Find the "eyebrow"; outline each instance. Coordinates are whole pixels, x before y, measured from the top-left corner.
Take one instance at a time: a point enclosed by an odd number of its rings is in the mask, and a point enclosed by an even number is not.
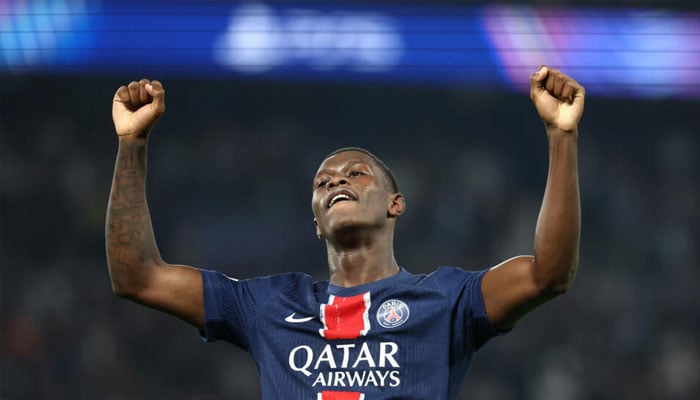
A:
[[[346,169],[358,164],[363,164],[368,166],[371,168],[372,167],[371,162],[367,162],[358,160],[349,160],[346,164],[341,166],[341,169]],[[314,178],[314,182],[320,175],[326,174],[330,174],[330,170],[326,169],[323,169],[318,171]]]

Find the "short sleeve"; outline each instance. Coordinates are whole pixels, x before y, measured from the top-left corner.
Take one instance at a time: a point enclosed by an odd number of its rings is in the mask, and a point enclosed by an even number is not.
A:
[[[509,331],[498,332],[491,324],[486,313],[481,285],[487,269],[473,272],[466,272],[467,276],[463,290],[461,302],[460,306],[463,307],[463,313],[465,322],[464,327],[464,333],[466,342],[473,350],[477,350],[493,337],[507,333]]]
[[[481,285],[484,275],[489,270],[468,271],[452,267],[439,268],[438,272],[442,275],[440,279],[445,287],[451,292],[452,300],[455,304],[455,309],[453,323],[453,332],[457,339],[463,342],[463,346],[475,351],[481,347],[489,340],[494,337],[508,332],[498,332],[491,324],[486,313]]]
[[[252,341],[256,336],[254,332],[257,314],[261,307],[277,294],[286,281],[281,277],[269,277],[240,280],[231,278],[219,272],[202,270],[204,304],[205,312],[205,330],[201,338],[206,342],[224,340],[232,343],[247,351],[250,347]]]
[[[218,272],[202,270],[203,290],[205,314],[205,330],[202,338],[207,342],[221,340],[226,340],[247,350],[247,343],[242,323],[246,318],[246,310],[253,310],[255,305],[243,306],[236,306],[237,298],[246,297],[233,293],[243,291],[239,282]]]

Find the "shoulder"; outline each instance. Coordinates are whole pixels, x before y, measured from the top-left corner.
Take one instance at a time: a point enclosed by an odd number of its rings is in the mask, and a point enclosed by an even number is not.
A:
[[[432,281],[441,286],[456,286],[461,287],[470,282],[475,281],[480,281],[485,273],[487,272],[487,269],[477,270],[466,270],[459,267],[449,266],[444,266],[438,268],[433,272],[425,276],[425,279]]]
[[[415,274],[407,272],[403,273],[401,278],[391,282],[391,287],[395,290],[400,290],[404,289],[414,291],[439,294],[453,301],[457,298],[462,296],[464,292],[471,293],[476,292],[480,295],[481,281],[486,270],[471,271],[452,266],[442,266],[429,273],[419,273]]]
[[[214,287],[223,289],[228,288],[238,288],[263,289],[276,292],[295,291],[306,288],[311,289],[323,284],[325,282],[315,282],[309,274],[299,273],[285,273],[259,277],[239,279],[218,271],[202,270],[202,274],[205,287]]]

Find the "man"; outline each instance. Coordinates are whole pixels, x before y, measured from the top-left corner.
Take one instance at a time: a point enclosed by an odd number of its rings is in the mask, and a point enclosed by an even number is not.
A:
[[[470,272],[455,268],[441,268],[428,275],[415,275],[398,266],[393,253],[394,225],[404,210],[404,199],[391,172],[378,158],[362,148],[340,149],[324,159],[313,181],[312,209],[318,237],[326,240],[330,281],[314,282],[306,274],[292,273],[239,281],[219,273],[163,262],[156,246],[145,196],[147,138],[165,109],[163,86],[157,81],[140,80],[118,88],[113,101],[113,119],[120,142],[107,216],[106,242],[110,276],[115,294],[173,315],[196,327],[206,340],[224,339],[247,350],[258,365],[264,399],[400,399],[455,398],[471,361],[472,353],[494,336],[509,330],[523,314],[569,289],[577,270],[580,217],[577,169],[577,126],[583,111],[584,90],[577,82],[556,69],[543,66],[531,75],[531,98],[544,123],[549,142],[550,166],[542,205],[535,232],[534,255],[514,257],[488,270]]]

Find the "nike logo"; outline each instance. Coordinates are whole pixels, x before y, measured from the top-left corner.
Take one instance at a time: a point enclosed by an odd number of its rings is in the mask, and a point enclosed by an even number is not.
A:
[[[285,318],[285,321],[291,323],[302,323],[307,322],[315,318],[314,316],[298,318],[295,317],[295,313],[291,314]]]

